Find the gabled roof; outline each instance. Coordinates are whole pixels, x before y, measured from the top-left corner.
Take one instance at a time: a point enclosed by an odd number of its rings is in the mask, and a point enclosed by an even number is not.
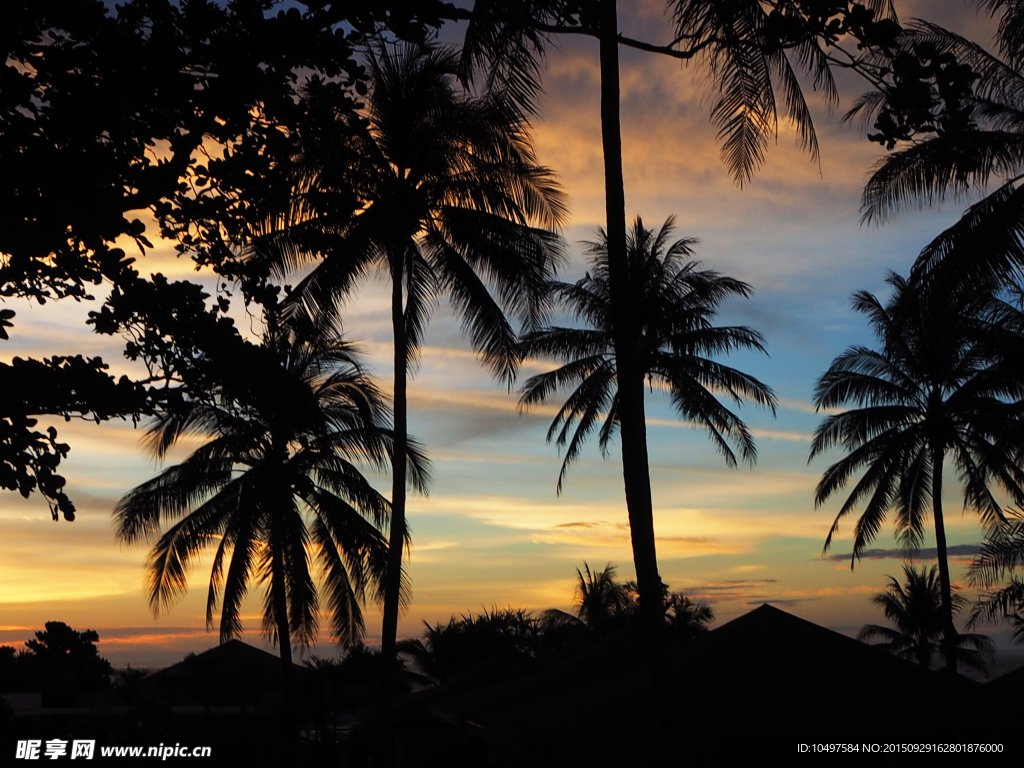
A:
[[[223,669],[230,668],[261,669],[269,672],[275,669],[280,670],[280,658],[272,654],[236,639],[225,642],[197,654],[190,654],[181,661],[162,669],[144,679],[149,680],[176,676],[196,670],[214,667]]]
[[[201,653],[192,655],[139,681],[137,689],[145,694],[163,696],[176,705],[204,704],[209,705],[243,705],[255,703],[281,688],[282,669],[280,657],[235,639],[213,647]],[[310,671],[296,664],[292,669],[296,679],[311,675]]]
[[[953,703],[980,693],[980,685],[965,678],[932,671],[766,604],[716,629],[698,645],[681,656],[676,679],[697,702],[689,708],[725,712],[742,723],[724,729],[711,717],[706,727],[724,733],[749,734],[750,739],[767,738],[772,734],[804,732],[808,738],[854,736],[894,736],[911,725],[919,731],[939,732],[961,714]],[[947,700],[952,704],[946,711],[932,703]]]

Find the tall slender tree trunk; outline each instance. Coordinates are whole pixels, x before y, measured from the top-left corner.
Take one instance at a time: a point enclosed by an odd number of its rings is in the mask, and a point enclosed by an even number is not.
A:
[[[605,174],[606,216],[610,299],[616,363],[624,486],[640,603],[656,700],[663,724],[667,724],[671,707],[664,672],[663,596],[657,562],[644,407],[643,373],[637,358],[639,327],[634,306],[634,293],[627,259],[626,226],[620,116],[620,97],[616,0],[601,0],[600,70],[601,74],[601,125]]]
[[[944,449],[937,444],[933,449],[932,497],[941,592],[943,620],[944,627],[943,636],[943,651],[947,670],[957,673],[956,642],[957,634],[953,620],[950,573],[948,564],[942,505],[942,467],[944,459]]]
[[[282,723],[286,740],[290,742],[296,741],[298,737],[294,707],[293,684],[293,662],[290,641],[290,632],[283,549],[280,533],[272,522],[270,543],[272,563],[273,607],[282,667],[282,683],[284,703],[284,715]]]
[[[380,683],[378,703],[378,716],[384,720],[388,716],[392,691],[392,674],[396,643],[400,595],[402,556],[405,537],[407,431],[407,342],[405,319],[403,285],[404,263],[403,252],[396,248],[392,256],[391,272],[392,288],[392,319],[394,343],[394,441],[392,505],[382,628]]]
[[[274,618],[278,635],[278,643],[286,687],[290,681],[293,663],[290,642],[290,631],[287,604],[286,586],[284,573],[285,567],[282,549],[278,536],[274,536],[271,542]]]

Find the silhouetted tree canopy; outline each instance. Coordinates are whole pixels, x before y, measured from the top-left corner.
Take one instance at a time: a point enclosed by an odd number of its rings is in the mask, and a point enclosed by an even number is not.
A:
[[[878,644],[898,656],[916,662],[926,668],[930,667],[934,657],[940,654],[944,626],[943,604],[938,567],[915,569],[912,564],[905,563],[903,570],[906,581],[901,585],[897,578],[889,576],[887,588],[870,599],[896,627],[871,624],[864,625],[858,634],[858,640],[881,639]],[[984,635],[957,632],[954,645],[959,664],[983,672],[994,647],[991,639]],[[951,604],[954,614],[960,613],[968,604],[968,600],[960,594],[952,594]]]
[[[824,551],[829,549],[842,519],[864,505],[855,527],[851,568],[893,513],[899,542],[906,550],[917,550],[924,539],[929,513],[934,525],[945,628],[944,635],[947,668],[956,670],[954,614],[942,503],[943,464],[948,458],[958,474],[965,509],[977,512],[989,533],[1007,522],[996,488],[1019,504],[1024,497],[1024,471],[1021,467],[1021,418],[1024,390],[1018,363],[1023,321],[1019,307],[981,291],[961,292],[937,282],[926,290],[916,290],[903,278],[891,272],[888,280],[893,296],[884,304],[865,290],[854,295],[853,308],[867,316],[880,342],[876,349],[853,345],[834,360],[816,386],[814,402],[818,409],[849,407],[826,417],[814,434],[810,459],[836,446],[847,454],[826,469],[815,491],[816,507],[852,485],[827,536]]]
[[[577,578],[574,597],[575,611],[570,613],[557,609],[549,609],[536,616],[523,609],[497,608],[450,618],[447,623],[425,624],[421,639],[407,639],[398,643],[398,650],[412,661],[433,682],[443,682],[462,675],[487,670],[487,674],[513,676],[539,663],[573,654],[605,637],[618,634],[637,624],[639,613],[636,581],[620,582],[615,577],[616,567],[609,563],[603,570],[593,569],[585,561],[583,569],[576,569]],[[674,593],[662,582],[664,620],[673,640],[680,643],[691,642],[708,631],[707,624],[715,618],[712,608],[702,601],[694,602],[680,593]]]
[[[3,5],[0,44],[6,64],[0,72],[0,298],[24,297],[43,303],[61,298],[91,299],[101,285],[113,285],[111,297],[90,322],[99,334],[130,333],[126,356],[146,363],[151,375],[142,381],[113,380],[100,359],[58,358],[0,363],[0,487],[29,496],[35,489],[50,501],[54,517],[74,518],[74,507],[56,470],[68,450],[52,430],[36,431],[36,415],[56,415],[100,420],[148,414],[181,385],[191,397],[200,394],[203,376],[188,378],[198,347],[233,343],[239,334],[222,315],[229,307],[227,290],[212,304],[197,285],[141,276],[126,247],[142,256],[153,247],[146,221],[154,219],[199,265],[212,265],[228,282],[240,280],[244,300],[273,304],[277,293],[264,274],[246,274],[234,257],[234,246],[245,241],[276,195],[289,187],[280,182],[299,140],[315,129],[322,114],[353,109],[367,87],[355,47],[383,30],[408,40],[423,40],[438,24],[442,2],[389,0],[348,3],[237,0],[226,5],[207,1],[131,0],[113,9],[99,0],[17,0]],[[7,340],[14,327],[14,310],[0,309],[0,338]]]
[[[470,670],[479,669],[490,663],[500,662],[503,672],[522,669],[541,655],[544,628],[541,622],[522,609],[495,608],[490,611],[484,610],[478,615],[468,614],[457,618],[452,616],[447,624],[439,623],[432,626],[427,623],[421,639],[402,640],[397,646],[398,651],[412,658],[421,671],[434,681],[440,682]]]
[[[113,670],[109,662],[99,655],[96,644],[99,640],[99,634],[93,630],[77,631],[62,622],[47,622],[43,631],[36,631],[35,639],[25,642],[26,650],[17,653],[13,647],[5,646],[0,649],[0,690],[7,692],[42,692],[45,703],[51,706],[73,704],[80,694],[104,688],[109,684]]]
[[[796,73],[804,71],[814,89],[822,92],[831,107],[839,102],[832,69],[852,69],[886,92],[897,82],[934,78],[928,58],[917,59],[914,52],[893,68],[902,31],[892,0],[717,0],[668,0],[666,13],[670,28],[663,40],[637,40],[616,30],[615,41],[621,46],[706,65],[712,76],[710,121],[719,129],[723,160],[740,185],[750,181],[772,139],[777,137],[779,112],[791,120],[801,144],[816,158],[818,146],[813,120]],[[575,0],[476,0],[471,10],[458,10],[456,17],[471,19],[463,54],[467,71],[508,89],[527,111],[534,111],[540,86],[540,65],[553,36],[568,34],[601,38],[605,33],[608,2],[582,2]],[[901,116],[907,108],[895,93],[891,113]]]
[[[358,642],[364,630],[361,602],[383,592],[390,504],[367,482],[358,465],[385,468],[393,453],[393,440],[381,394],[361,368],[356,350],[334,328],[310,325],[267,328],[262,345],[240,342],[237,355],[211,360],[210,400],[192,400],[168,411],[152,422],[146,438],[155,457],[160,458],[185,435],[203,438],[203,444],[182,461],[130,491],[116,504],[117,536],[124,543],[154,542],[147,563],[149,601],[155,612],[165,609],[187,589],[189,570],[204,550],[216,547],[207,602],[207,626],[212,627],[218,608],[222,643],[237,635],[242,629],[241,602],[253,584],[265,587],[263,629],[279,646],[286,674],[290,672],[292,643],[306,647],[315,640],[322,615],[335,638],[346,647]],[[414,444],[407,454],[411,479],[421,488],[427,481],[426,461]]]

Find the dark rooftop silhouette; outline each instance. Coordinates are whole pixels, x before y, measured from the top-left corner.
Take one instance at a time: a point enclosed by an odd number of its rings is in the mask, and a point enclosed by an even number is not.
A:
[[[281,664],[280,657],[235,639],[186,658],[139,681],[141,695],[158,697],[175,707],[203,707],[208,710],[220,707],[242,707],[268,705],[278,696],[281,688]],[[312,673],[302,667],[294,667],[297,680]]]
[[[717,628],[695,644],[673,648],[670,680],[689,755],[718,754],[728,744],[731,754],[756,754],[769,744],[826,741],[874,741],[940,738],[951,734],[1005,741],[998,712],[982,722],[965,720],[960,703],[981,694],[980,684],[962,677],[931,671],[766,604]],[[641,764],[658,756],[637,754],[638,745],[659,741],[638,733],[658,720],[647,708],[648,669],[641,636],[628,630],[568,660],[554,663],[527,677],[495,679],[495,669],[483,669],[475,678],[415,694],[395,706],[407,730],[440,731],[456,727],[511,763],[528,758],[532,765],[599,764]],[[630,711],[628,722],[620,713]]]

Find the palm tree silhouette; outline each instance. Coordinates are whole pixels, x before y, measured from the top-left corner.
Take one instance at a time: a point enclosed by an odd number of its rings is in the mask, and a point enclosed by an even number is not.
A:
[[[206,441],[183,461],[130,491],[115,506],[118,539],[128,544],[156,539],[147,561],[149,602],[155,612],[166,610],[187,588],[190,569],[205,550],[215,548],[207,601],[207,625],[212,627],[219,602],[221,643],[242,631],[240,606],[251,584],[264,586],[263,629],[279,647],[285,674],[290,670],[292,642],[305,647],[315,639],[322,607],[326,609],[332,634],[344,646],[358,642],[365,628],[360,605],[367,595],[380,599],[387,567],[386,529],[390,512],[388,501],[372,487],[357,467],[361,462],[383,470],[388,465],[393,443],[380,393],[360,368],[353,348],[333,330],[269,328],[262,346],[247,344],[228,359],[219,361],[220,382],[208,401],[190,401],[156,419],[146,439],[158,459],[185,436],[202,436]],[[410,474],[420,487],[427,482],[426,460],[416,447],[409,452]],[[322,586],[318,589],[311,566],[314,559],[322,570]]]
[[[884,591],[873,596],[872,602],[882,608],[885,615],[896,627],[869,624],[864,625],[858,634],[858,640],[865,641],[879,637],[882,643],[891,653],[929,668],[933,658],[940,648],[939,639],[943,636],[945,624],[941,588],[937,566],[919,571],[909,564],[903,566],[905,582],[902,586],[895,577],[889,576],[889,585]],[[985,667],[984,654],[991,651],[993,645],[991,639],[983,635],[958,633],[954,639],[958,663],[981,670]],[[969,604],[964,596],[953,594],[951,600],[954,616]]]
[[[658,571],[644,409],[644,363],[634,355],[634,343],[641,324],[642,305],[635,305],[629,267],[620,108],[619,46],[625,46],[686,61],[704,60],[715,85],[711,117],[723,142],[722,159],[740,186],[749,180],[762,160],[770,137],[777,136],[779,108],[796,130],[800,143],[816,158],[818,146],[813,122],[794,68],[804,70],[832,106],[838,101],[838,92],[829,67],[828,55],[813,37],[784,48],[766,43],[762,33],[768,28],[771,10],[758,0],[724,3],[705,0],[669,0],[673,31],[671,44],[659,45],[629,38],[619,30],[618,0],[600,0],[577,7],[557,2],[531,3],[526,10],[520,0],[475,0],[463,51],[466,76],[482,68],[489,84],[503,85],[527,113],[533,111],[540,88],[540,64],[552,34],[583,34],[599,40],[600,116],[604,167],[609,316],[607,321],[620,375],[618,421],[621,428],[621,458],[634,562],[651,649],[652,675],[663,716],[669,706],[667,689],[661,688],[659,627],[663,616],[661,579]],[[879,18],[896,20],[890,0],[868,0],[867,4]]]
[[[983,594],[973,609],[968,626],[974,626],[983,621],[995,621],[1008,618],[1014,628],[1014,636],[1017,642],[1024,642],[1024,581],[1017,572],[1024,563],[1024,510],[1018,508],[1010,511],[1009,524],[993,531],[968,571],[968,581],[972,586],[990,589],[1006,578],[1007,583],[999,589]]]
[[[633,598],[626,584],[618,583],[615,578],[616,567],[609,563],[602,571],[591,570],[585,561],[583,571],[577,568],[577,582],[575,590],[575,600],[578,619],[596,632],[602,633],[624,616],[633,610],[635,606]]]
[[[405,639],[398,644],[399,651],[413,659],[420,670],[435,682],[443,682],[467,670],[500,660],[502,666],[527,667],[541,649],[542,624],[524,609],[496,608],[485,609],[478,615],[452,616],[446,625],[439,622],[432,626],[425,621],[422,639]]]
[[[695,640],[709,631],[707,625],[715,618],[713,608],[703,601],[694,602],[687,597],[679,593],[670,593],[666,601],[666,616],[670,627],[678,638],[688,642]]]
[[[357,279],[375,267],[391,278],[391,315],[394,344],[394,412],[395,436],[391,526],[382,634],[382,657],[394,657],[399,608],[402,552],[406,534],[406,476],[407,384],[430,312],[442,295],[450,300],[475,348],[496,376],[512,384],[518,368],[517,333],[505,312],[513,313],[527,327],[538,327],[547,304],[546,288],[561,257],[561,241],[552,230],[567,221],[566,201],[551,171],[537,163],[525,120],[502,95],[467,96],[456,88],[459,58],[451,48],[383,44],[366,58],[372,82],[363,113],[355,120],[343,111],[344,128],[309,151],[285,237],[270,237],[255,249],[254,260],[265,259],[280,273],[312,259],[319,263],[292,292],[292,307],[320,318],[331,318]],[[339,220],[332,201],[349,201],[354,194],[360,206],[355,216]]]
[[[878,350],[852,346],[835,359],[816,385],[815,406],[820,409],[855,404],[853,409],[827,417],[815,432],[809,459],[840,445],[848,455],[826,469],[816,489],[815,503],[818,507],[864,469],[837,515],[823,546],[827,552],[842,520],[863,502],[865,507],[855,526],[851,567],[881,528],[890,510],[896,510],[896,533],[904,548],[914,551],[923,540],[929,503],[934,521],[943,612],[944,650],[947,668],[956,672],[954,611],[948,563],[942,500],[943,462],[950,455],[962,481],[964,505],[975,510],[989,529],[1004,521],[1002,507],[989,488],[993,479],[1017,500],[1024,492],[1016,430],[1024,384],[1009,365],[992,356],[995,340],[1003,337],[1003,329],[991,319],[991,300],[983,295],[958,293],[937,283],[927,292],[913,290],[904,278],[890,273],[893,296],[885,306],[867,291],[854,294],[853,308],[867,316],[881,344]]]
[[[547,609],[541,616],[541,627],[547,639],[563,645],[574,640],[578,641],[589,635],[602,636],[613,630],[623,627],[629,619],[637,614],[636,582],[619,583],[616,578],[617,567],[609,563],[601,570],[591,570],[588,563],[584,562],[584,569],[576,568],[577,578],[574,593],[575,615],[558,609]]]
[[[616,567],[609,563],[602,571],[591,570],[585,561],[583,570],[577,569],[577,582],[575,592],[576,616],[557,609],[549,609],[542,614],[541,627],[546,640],[551,640],[553,645],[568,645],[570,641],[584,639],[580,631],[601,635],[620,628],[639,616],[638,607],[639,592],[636,581],[620,583],[615,578]],[[683,642],[690,642],[708,632],[707,624],[714,619],[713,609],[702,601],[694,602],[681,593],[671,592],[666,584],[662,583],[663,621],[676,639]]]
[[[730,466],[738,464],[734,444],[744,461],[756,460],[755,441],[744,423],[714,395],[722,392],[739,405],[744,398],[775,410],[775,396],[770,388],[753,377],[712,360],[708,356],[746,348],[764,351],[762,335],[750,328],[713,326],[712,321],[719,304],[731,295],[748,296],[751,288],[743,282],[700,268],[699,262],[691,261],[693,239],[670,241],[674,221],[670,217],[658,232],[646,229],[638,216],[627,240],[634,306],[642,308],[638,331],[633,343],[641,378],[668,392],[679,415],[704,429]],[[575,284],[557,283],[556,291],[575,316],[588,324],[582,328],[551,327],[527,335],[522,342],[523,355],[563,360],[565,365],[527,380],[519,400],[522,411],[544,402],[561,388],[575,385],[575,389],[553,419],[547,438],[566,448],[557,488],[560,493],[568,467],[576,460],[586,439],[598,428],[598,442],[604,453],[619,426],[621,413],[620,374],[611,324],[607,240],[602,230],[599,241],[587,244],[590,272]]]

